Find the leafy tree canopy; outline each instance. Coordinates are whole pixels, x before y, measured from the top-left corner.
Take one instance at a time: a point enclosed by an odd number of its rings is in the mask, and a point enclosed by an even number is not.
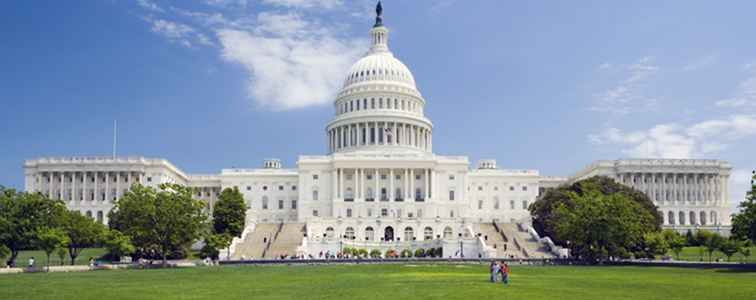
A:
[[[213,229],[216,234],[227,234],[233,237],[241,237],[245,225],[246,211],[246,207],[243,196],[240,192],[237,187],[232,188],[227,188],[223,190],[213,208]]]
[[[751,183],[752,185],[750,191],[747,192],[745,201],[741,202],[739,206],[740,211],[732,216],[732,235],[737,238],[743,240],[747,239],[756,244],[756,173],[754,173]]]
[[[192,198],[193,193],[191,188],[176,184],[161,184],[159,190],[136,184],[121,199],[117,200],[113,209],[109,214],[111,228],[118,230],[130,238],[134,246],[144,253],[154,250],[163,260],[163,264],[167,264],[167,256],[176,249],[186,249],[203,235],[207,218],[203,211],[204,205],[201,201]]]
[[[68,246],[68,253],[70,260],[70,264],[74,265],[76,259],[84,248],[89,248],[94,246],[103,240],[106,228],[101,224],[89,217],[83,215],[77,211],[68,211],[63,215],[62,228],[68,237],[69,241]]]
[[[6,246],[10,251],[10,257],[7,264],[13,264],[18,254],[18,250],[34,247],[38,240],[38,233],[43,230],[60,226],[62,217],[67,210],[63,202],[58,200],[52,200],[48,199],[39,193],[28,193],[18,192],[12,189],[6,189],[0,186],[0,244]]]
[[[606,193],[593,181],[579,183],[579,192],[573,191],[564,191],[569,200],[556,202],[555,207],[548,215],[549,219],[541,219],[553,232],[553,237],[559,241],[563,241],[565,246],[571,249],[572,255],[588,262],[598,262],[611,257],[627,258],[632,254],[639,256],[646,256],[645,243],[647,239],[647,234],[660,231],[655,209],[649,209],[643,204],[635,200],[628,193],[620,192]],[[658,237],[649,237],[656,241]]]

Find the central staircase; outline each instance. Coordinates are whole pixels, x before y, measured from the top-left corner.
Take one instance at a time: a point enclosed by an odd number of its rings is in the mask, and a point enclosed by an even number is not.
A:
[[[305,228],[303,223],[293,223],[289,224],[281,223],[260,223],[255,226],[254,231],[246,235],[243,241],[237,245],[231,259],[239,260],[240,259],[255,259],[274,258],[283,255],[296,255],[297,248],[301,243]]]

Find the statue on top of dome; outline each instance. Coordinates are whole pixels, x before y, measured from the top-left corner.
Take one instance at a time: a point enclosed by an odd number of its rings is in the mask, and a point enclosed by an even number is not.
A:
[[[374,27],[379,27],[383,26],[382,19],[382,14],[383,10],[382,6],[381,1],[378,1],[376,8],[376,21]]]

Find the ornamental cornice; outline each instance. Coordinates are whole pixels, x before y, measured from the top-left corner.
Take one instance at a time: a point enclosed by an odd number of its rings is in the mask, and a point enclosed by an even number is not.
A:
[[[384,110],[377,113],[368,111],[362,112],[358,112],[340,115],[336,117],[326,125],[326,130],[330,130],[332,127],[358,123],[373,122],[401,122],[408,123],[412,125],[423,126],[429,127],[432,132],[433,124],[429,119],[415,114]]]

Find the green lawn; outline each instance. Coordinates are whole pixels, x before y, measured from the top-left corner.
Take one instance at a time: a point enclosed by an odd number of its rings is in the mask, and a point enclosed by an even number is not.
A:
[[[28,251],[20,251],[15,263],[19,267],[26,267],[30,257],[34,257],[37,266],[44,266],[47,258],[43,250],[30,250]],[[77,258],[74,264],[81,265],[87,265],[90,257],[94,257],[96,259],[105,254],[105,249],[101,248],[89,248],[83,250]],[[60,265],[60,260],[54,252],[50,258],[50,265]],[[70,259],[67,250],[64,265],[70,265]],[[5,261],[0,263],[4,265]]]
[[[487,265],[413,265],[266,266],[241,266],[177,269],[100,271],[77,273],[21,274],[0,276],[0,299],[37,299],[44,298],[67,299],[277,299],[524,299],[709,299],[753,299],[756,295],[756,272],[656,267],[593,267],[559,266],[555,267],[513,266],[512,281],[509,287],[488,282]]]
[[[703,261],[707,263],[709,258],[707,253],[704,247],[702,252],[702,247],[685,247],[680,254],[679,260],[694,261],[700,261],[703,252]],[[726,261],[727,259],[725,255],[719,251],[715,251],[712,255],[712,259],[713,261],[719,258],[723,261]],[[756,263],[756,247],[751,247],[751,252],[753,254],[744,261],[752,263]],[[743,256],[739,253],[737,253],[731,257],[731,262],[740,262],[743,260]],[[673,252],[669,251],[669,256],[676,258]]]

